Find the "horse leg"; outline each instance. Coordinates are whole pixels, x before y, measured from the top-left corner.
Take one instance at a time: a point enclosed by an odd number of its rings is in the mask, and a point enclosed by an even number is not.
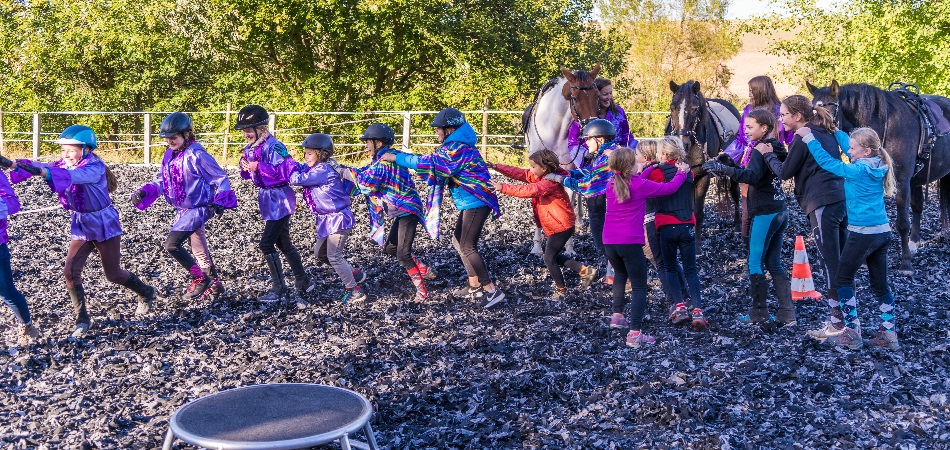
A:
[[[740,184],[734,180],[730,180],[729,185],[729,189],[734,208],[734,232],[741,232],[743,227],[744,217],[747,213],[747,205],[743,205],[743,208],[740,212],[740,202],[741,198],[740,189]]]
[[[939,180],[940,191],[939,195],[940,213],[941,233],[943,234],[950,231],[950,175],[948,175]]]
[[[911,187],[911,224],[910,233],[908,241],[908,248],[910,252],[910,256],[914,256],[919,248],[920,238],[920,231],[922,214],[925,200],[923,186]]]
[[[575,251],[573,245],[574,240],[573,239],[573,235],[567,242],[565,245],[563,252],[564,252],[565,256],[571,257],[575,256]]]
[[[901,258],[900,273],[909,275],[914,273],[912,258],[912,253],[909,247],[909,242],[910,222],[908,206],[908,202],[912,189],[908,180],[898,187],[896,198],[897,229],[901,239]]]
[[[533,245],[531,253],[539,257],[543,255],[542,240],[543,242],[543,231],[541,227],[536,227],[533,239]]]
[[[699,256],[703,254],[702,225],[704,221],[704,214],[705,198],[710,185],[710,176],[704,176],[695,180],[693,197],[694,205],[694,211],[696,222],[694,227],[695,233],[695,241],[696,255]]]

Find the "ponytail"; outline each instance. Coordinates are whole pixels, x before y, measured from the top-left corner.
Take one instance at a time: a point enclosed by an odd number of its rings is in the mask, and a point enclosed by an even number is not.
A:
[[[834,117],[831,114],[824,106],[815,106],[813,110],[814,116],[811,123],[823,129],[830,134],[834,134],[838,129],[835,123]]]
[[[894,169],[893,160],[887,150],[880,146],[877,151],[878,155],[887,166],[888,169],[885,177],[884,186],[884,192],[886,196],[895,196],[897,187],[896,182],[896,178],[894,174]]]
[[[118,183],[117,179],[111,170],[108,165],[104,165],[105,167],[105,176],[106,176],[108,192],[113,193],[118,189]]]

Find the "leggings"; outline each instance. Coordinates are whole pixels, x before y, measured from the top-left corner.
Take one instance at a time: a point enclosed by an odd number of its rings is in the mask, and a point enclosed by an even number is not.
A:
[[[604,250],[602,237],[605,222],[606,206],[606,195],[601,195],[589,197],[585,200],[588,209],[588,213],[590,224],[590,229],[594,242],[595,247],[603,254]]]
[[[11,257],[7,242],[0,245],[0,296],[5,304],[11,308],[18,323],[24,325],[31,323],[31,318],[28,306],[25,297],[17,289],[14,284],[13,276],[10,261]]]
[[[641,330],[646,308],[646,290],[647,266],[642,244],[605,244],[604,249],[607,257],[613,267],[615,272],[612,290],[612,313],[622,313],[626,302],[625,289],[629,278],[632,289],[632,313],[629,318],[630,330]]]
[[[454,231],[452,242],[460,257],[468,277],[476,277],[481,285],[491,284],[491,279],[482,257],[477,250],[477,243],[485,223],[491,211],[491,207],[483,206],[460,211],[458,217]]]
[[[277,220],[266,220],[263,233],[258,246],[264,255],[275,253],[279,249],[281,253],[287,254],[296,250],[290,238],[290,214]]]
[[[390,228],[386,244],[384,248],[385,253],[396,258],[399,263],[407,270],[414,269],[416,265],[412,255],[413,244],[416,233],[416,228],[420,218],[414,214],[407,214],[396,218]]]
[[[836,300],[834,303],[837,307],[837,275],[841,252],[848,237],[846,204],[843,200],[832,204],[820,207],[808,215],[818,250],[818,264],[823,268],[830,299]]]
[[[874,234],[866,234],[850,231],[841,257],[836,283],[838,287],[839,299],[839,305],[841,309],[845,326],[855,329],[860,326],[857,309],[857,301],[854,288],[854,281],[855,275],[862,263],[866,262],[871,292],[878,301],[881,320],[881,329],[889,331],[895,331],[895,301],[887,283],[887,253],[891,238],[890,231]]]
[[[165,250],[180,264],[185,268],[188,269],[195,265],[207,269],[211,268],[213,264],[207,242],[205,229],[202,227],[192,231],[170,231],[165,242]],[[194,256],[183,247],[186,240],[190,241],[191,250]]]
[[[320,259],[323,253],[326,259],[344,284],[345,288],[350,289],[354,288],[357,284],[355,280],[352,267],[346,260],[344,256],[345,246],[346,241],[350,233],[351,229],[344,229],[326,237],[317,239],[314,250],[316,256]]]
[[[543,260],[555,284],[559,288],[565,288],[565,284],[562,271],[559,267],[564,266],[579,273],[582,267],[581,264],[561,253],[569,239],[574,235],[575,230],[572,225],[569,229],[549,236],[544,251]]]
[[[763,265],[773,277],[780,274],[785,274],[785,269],[782,263],[782,244],[788,221],[787,210],[777,213],[753,216],[750,235],[748,263],[750,275],[763,274]]]
[[[65,281],[68,288],[72,288],[82,285],[82,272],[89,256],[94,249],[99,253],[103,270],[108,281],[118,284],[124,284],[131,275],[128,271],[120,267],[121,250],[121,236],[116,236],[104,241],[91,241],[73,240],[69,242],[64,268]]]

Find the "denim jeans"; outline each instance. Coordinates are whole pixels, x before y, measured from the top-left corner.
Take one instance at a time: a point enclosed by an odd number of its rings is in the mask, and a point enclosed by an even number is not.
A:
[[[750,235],[748,264],[750,274],[763,274],[766,268],[773,276],[786,273],[782,261],[782,244],[788,221],[787,210],[778,213],[753,216]]]
[[[0,296],[5,304],[9,306],[13,312],[19,324],[27,324],[31,323],[30,313],[24,296],[15,288],[10,261],[11,257],[8,245],[5,243],[0,245]]]
[[[703,308],[701,289],[696,262],[695,237],[694,226],[690,224],[677,224],[675,225],[665,225],[659,228],[660,244],[664,268],[674,303],[683,303],[682,291],[677,270],[677,254],[680,257],[690,296],[690,308]]]

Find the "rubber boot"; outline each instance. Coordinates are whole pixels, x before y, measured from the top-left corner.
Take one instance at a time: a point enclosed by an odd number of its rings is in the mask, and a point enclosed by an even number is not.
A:
[[[130,277],[123,284],[123,286],[135,292],[138,296],[138,306],[135,311],[135,315],[142,315],[147,314],[151,311],[155,294],[155,289],[141,281],[142,280],[133,273],[130,273]]]
[[[295,277],[295,288],[297,296],[304,297],[312,291],[314,287],[309,277],[306,272],[302,262],[300,254],[296,249],[285,254],[291,269]]]
[[[777,320],[780,326],[789,326],[797,324],[796,310],[791,293],[790,278],[786,273],[775,275],[772,276],[772,282],[775,289],[778,302]]]
[[[264,255],[271,277],[272,286],[269,291],[258,298],[259,301],[271,303],[278,301],[286,294],[287,288],[284,279],[282,267],[279,253],[276,252]]]
[[[85,295],[83,286],[79,285],[72,288],[66,288],[70,296],[76,317],[76,328],[72,334],[73,337],[82,337],[91,327],[91,320],[88,315],[86,306]]]
[[[769,321],[769,316],[767,307],[768,287],[768,282],[763,274],[750,274],[751,289],[750,290],[752,299],[749,311],[749,318],[752,323],[763,323]]]

